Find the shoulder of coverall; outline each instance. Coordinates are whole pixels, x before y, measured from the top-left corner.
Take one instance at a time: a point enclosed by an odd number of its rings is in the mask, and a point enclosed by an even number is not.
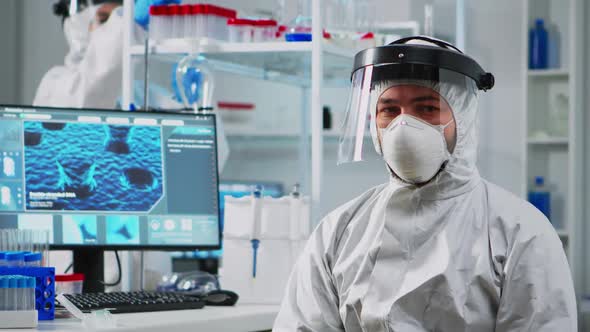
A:
[[[485,206],[487,206],[487,213],[489,233],[492,253],[494,257],[508,257],[515,248],[516,243],[528,243],[532,242],[543,243],[548,246],[553,246],[557,244],[561,247],[561,242],[554,228],[544,214],[528,202],[508,191],[483,179],[483,184],[482,189],[486,192],[483,196]]]
[[[321,241],[325,250],[324,254],[332,257],[335,256],[338,246],[344,235],[350,223],[359,212],[369,209],[375,204],[380,196],[388,187],[390,183],[385,183],[371,188],[353,199],[343,204],[329,213],[319,222],[312,235],[322,237]]]

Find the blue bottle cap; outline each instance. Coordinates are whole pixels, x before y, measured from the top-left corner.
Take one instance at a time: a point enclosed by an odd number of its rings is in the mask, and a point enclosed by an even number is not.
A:
[[[536,177],[535,178],[535,184],[538,185],[544,185],[544,178],[542,176],[538,176]]]
[[[42,259],[42,254],[40,253],[27,253],[29,254],[25,254],[24,259],[25,262],[32,262],[41,261]]]
[[[36,279],[34,277],[31,277],[27,278],[27,288],[36,288]]]
[[[254,185],[253,191],[252,193],[255,198],[261,198],[262,196],[263,189],[262,185],[256,185],[255,187]]]
[[[6,252],[5,260],[8,261],[23,261],[24,259],[24,253],[20,252],[8,252],[7,254]]]
[[[4,276],[0,276],[0,288],[8,288],[9,283],[8,281],[8,277]]]
[[[27,288],[27,278],[22,276],[19,276],[17,280],[17,288]]]
[[[17,288],[18,282],[16,277],[11,275],[8,281],[8,288]]]
[[[535,20],[535,24],[537,25],[541,25],[541,27],[544,23],[544,20],[542,18],[538,18]]]

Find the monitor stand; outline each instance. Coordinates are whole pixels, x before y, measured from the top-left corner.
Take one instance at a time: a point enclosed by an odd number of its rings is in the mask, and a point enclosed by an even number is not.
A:
[[[104,251],[100,249],[85,248],[83,249],[77,249],[73,250],[74,265],[73,265],[74,273],[80,273],[84,274],[85,278],[83,285],[83,293],[100,292],[105,292],[104,279]]]

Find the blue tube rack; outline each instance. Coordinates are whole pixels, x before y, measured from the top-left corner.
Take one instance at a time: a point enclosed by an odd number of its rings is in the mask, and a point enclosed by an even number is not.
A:
[[[36,287],[35,292],[36,302],[35,307],[38,313],[38,320],[53,320],[55,316],[55,268],[51,267],[0,267],[0,275],[21,275],[31,277],[35,277],[36,281]]]

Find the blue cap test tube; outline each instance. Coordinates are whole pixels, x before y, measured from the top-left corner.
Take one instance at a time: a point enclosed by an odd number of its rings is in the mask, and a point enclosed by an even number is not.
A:
[[[16,279],[17,279],[16,300],[16,310],[21,311],[27,310],[26,307],[27,306],[26,302],[26,298],[25,294],[27,289],[27,281],[26,277],[21,276],[17,276]]]
[[[26,298],[28,299],[27,304],[27,310],[35,310],[36,300],[36,293],[35,295],[36,289],[36,279],[33,277],[28,277],[27,280],[28,281],[27,286],[27,293]]]
[[[10,275],[6,276],[0,276],[0,311],[31,311],[35,310],[35,290],[36,282],[34,277],[30,277],[15,275]]]
[[[38,253],[28,253],[24,255],[24,258],[25,266],[35,267],[39,267],[41,266],[42,258],[42,254],[37,252]]]
[[[2,266],[6,266],[6,259],[5,261],[6,252],[2,251],[0,251],[0,267]]]
[[[11,267],[24,266],[24,255],[26,255],[22,252],[8,252],[5,257],[6,265],[7,266]]]
[[[0,311],[7,311],[8,305],[8,287],[9,285],[7,276],[0,276]]]
[[[18,281],[16,276],[9,276],[8,283],[8,287],[7,300],[6,305],[7,303],[7,311],[13,311],[17,310],[17,293]]]

